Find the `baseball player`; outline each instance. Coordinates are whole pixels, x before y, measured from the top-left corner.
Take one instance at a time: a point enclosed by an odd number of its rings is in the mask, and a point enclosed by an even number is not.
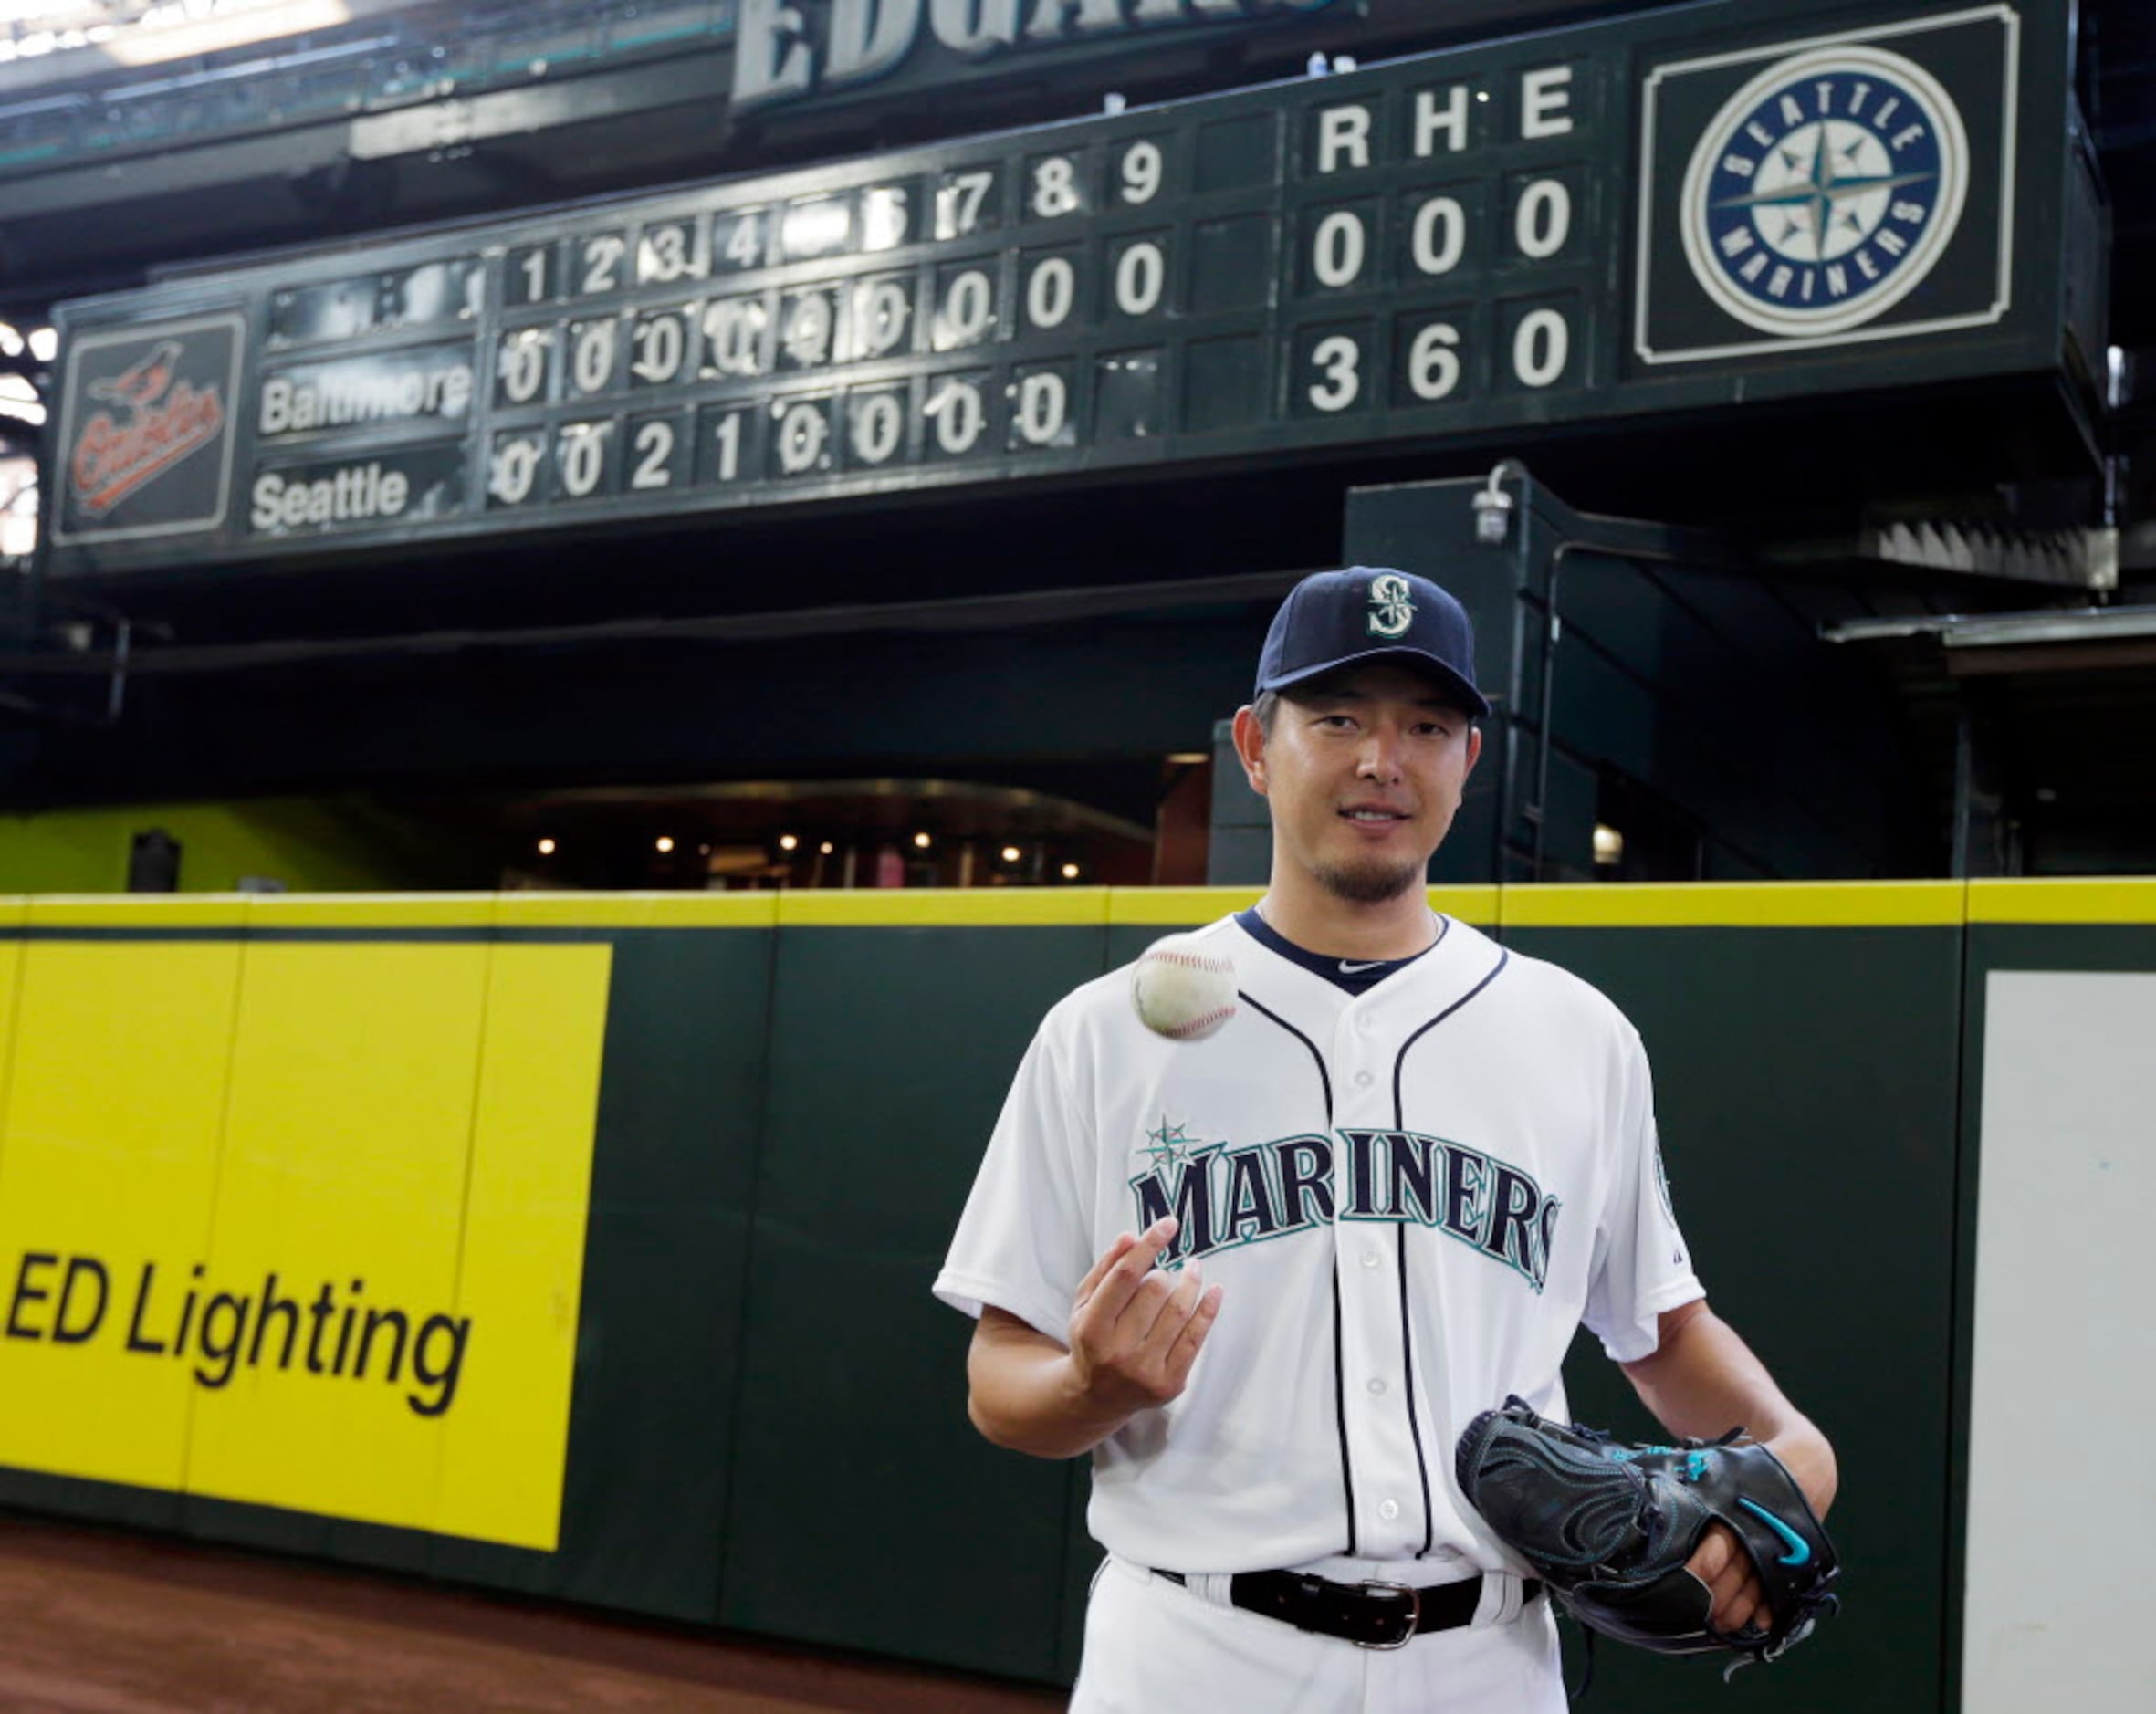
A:
[[[1584,1322],[1671,1434],[1712,1437],[1741,1422],[1779,1454],[1823,1515],[1837,1486],[1833,1451],[1703,1298],[1660,1171],[1648,1065],[1636,1031],[1598,991],[1429,908],[1424,878],[1478,758],[1484,715],[1465,611],[1434,583],[1394,571],[1354,569],[1305,579],[1277,612],[1234,737],[1251,786],[1268,800],[1274,841],[1269,889],[1257,905],[1196,933],[1233,963],[1240,1004],[1230,1023],[1203,1041],[1172,1042],[1141,1027],[1122,971],[1081,988],[1049,1012],[1019,1070],[935,1291],[978,1320],[968,1362],[971,1419],[995,1443],[1047,1458],[1094,1457],[1089,1529],[1108,1552],[1092,1594],[1073,1710],[1555,1714],[1565,1707],[1549,1598],[1460,1495],[1451,1448],[1471,1417],[1512,1395],[1563,1418],[1561,1361]],[[1740,1631],[1760,1607],[1758,1582],[1731,1533],[1717,1524],[1689,1566],[1713,1592],[1716,1627]]]

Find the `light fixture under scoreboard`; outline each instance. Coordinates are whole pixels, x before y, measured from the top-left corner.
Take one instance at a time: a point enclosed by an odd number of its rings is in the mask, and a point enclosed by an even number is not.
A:
[[[1364,69],[652,196],[620,199],[234,270],[177,274],[147,290],[62,306],[63,389],[47,570],[60,576],[360,553],[865,497],[935,486],[1106,481],[1137,469],[1362,455],[1652,413],[2059,370],[2069,308],[2066,277],[2092,195],[2068,152],[2066,0],[1865,14],[1727,1],[1651,14],[1402,58]],[[1795,292],[1846,295],[1824,308],[1776,301]]]

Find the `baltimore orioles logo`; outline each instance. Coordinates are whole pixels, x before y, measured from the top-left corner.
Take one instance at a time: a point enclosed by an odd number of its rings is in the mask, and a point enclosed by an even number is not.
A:
[[[89,382],[87,396],[114,408],[99,412],[85,423],[68,459],[68,476],[75,496],[85,511],[102,515],[220,435],[225,419],[216,385],[198,390],[176,374],[184,348],[179,340],[164,340],[120,375]]]

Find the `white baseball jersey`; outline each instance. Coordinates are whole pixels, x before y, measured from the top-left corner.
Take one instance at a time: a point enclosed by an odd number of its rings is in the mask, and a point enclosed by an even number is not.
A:
[[[1115,1238],[1173,1212],[1180,1228],[1167,1266],[1202,1257],[1206,1280],[1225,1288],[1219,1314],[1181,1397],[1136,1417],[1095,1449],[1090,1532],[1113,1553],[1139,1564],[1197,1573],[1308,1567],[1334,1559],[1430,1561],[1430,1583],[1481,1568],[1521,1570],[1458,1492],[1452,1447],[1471,1416],[1515,1394],[1562,1417],[1561,1361],[1583,1320],[1619,1362],[1654,1351],[1659,1313],[1701,1296],[1660,1172],[1648,1064],[1636,1031],[1604,996],[1556,967],[1508,951],[1461,922],[1442,918],[1437,945],[1357,996],[1272,948],[1230,916],[1194,936],[1234,963],[1240,997],[1237,1017],[1208,1040],[1178,1044],[1149,1033],[1132,1011],[1127,967],[1078,988],[1045,1018],[1016,1076],[935,1291],[968,1314],[992,1303],[1062,1343],[1077,1285]]]

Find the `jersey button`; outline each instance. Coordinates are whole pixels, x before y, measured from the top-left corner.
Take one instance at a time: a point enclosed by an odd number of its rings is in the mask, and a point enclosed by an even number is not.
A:
[[[1368,1088],[1374,1081],[1372,1073],[1366,1070],[1356,1073],[1354,1080],[1356,1085],[1361,1088]]]
[[[1395,1521],[1399,1514],[1400,1507],[1397,1501],[1389,1499],[1383,1501],[1377,1509],[1380,1519],[1386,1521]]]
[[[1382,1378],[1372,1378],[1366,1384],[1368,1392],[1374,1395],[1382,1395],[1387,1390],[1387,1384]]]
[[[1380,1264],[1380,1257],[1375,1249],[1364,1251],[1361,1258],[1361,1264],[1366,1270],[1376,1270]]]

